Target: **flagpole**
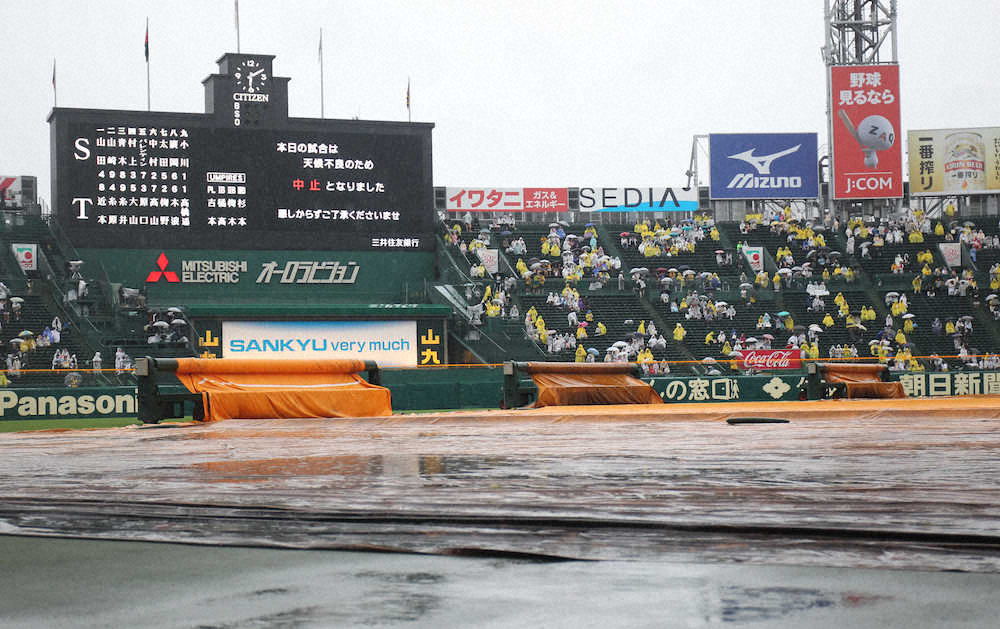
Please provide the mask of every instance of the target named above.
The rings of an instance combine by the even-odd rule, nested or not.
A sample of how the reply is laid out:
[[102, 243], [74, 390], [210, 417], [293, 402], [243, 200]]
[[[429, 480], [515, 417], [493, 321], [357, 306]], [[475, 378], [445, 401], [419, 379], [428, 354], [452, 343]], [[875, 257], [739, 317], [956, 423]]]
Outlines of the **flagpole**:
[[238, 0], [234, 0], [235, 2], [235, 22], [237, 42], [237, 53], [241, 52], [240, 51], [240, 38], [239, 15], [239, 11]]
[[57, 107], [57, 92], [56, 69], [56, 60], [57, 59], [53, 58], [52, 82], [53, 92], [53, 108]]
[[146, 29], [145, 48], [145, 52], [147, 71], [147, 111], [151, 111], [151, 100], [150, 77], [149, 50], [149, 19], [147, 16]]
[[411, 109], [411, 103], [410, 82], [410, 78], [408, 77], [407, 89], [406, 98], [406, 104], [408, 115], [408, 122], [412, 122]]
[[321, 119], [325, 118], [324, 99], [325, 94], [324, 83], [324, 70], [323, 47], [323, 32], [321, 27], [320, 31], [319, 48], [320, 81]]

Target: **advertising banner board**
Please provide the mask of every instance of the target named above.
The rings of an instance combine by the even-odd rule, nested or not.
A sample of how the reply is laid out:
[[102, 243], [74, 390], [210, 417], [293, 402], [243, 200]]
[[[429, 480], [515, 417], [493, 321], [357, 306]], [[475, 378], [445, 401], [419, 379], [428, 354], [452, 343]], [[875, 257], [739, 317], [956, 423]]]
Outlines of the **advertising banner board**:
[[762, 246], [743, 246], [742, 251], [748, 262], [752, 270], [759, 272], [764, 269], [764, 254]]
[[698, 210], [698, 192], [696, 188], [687, 189], [676, 187], [579, 187], [579, 210], [583, 212], [693, 212]]
[[390, 320], [386, 321], [224, 321], [222, 326], [223, 358], [261, 358], [278, 359], [313, 358], [375, 360], [381, 366], [416, 366], [418, 356], [417, 323], [412, 320]]
[[712, 199], [783, 199], [816, 198], [818, 194], [817, 147], [817, 133], [734, 133], [730, 134], [710, 134], [709, 141], [711, 174], [710, 179], [710, 194]]
[[446, 207], [447, 211], [492, 212], [568, 212], [568, 188], [502, 188], [480, 187], [446, 187]]
[[37, 244], [29, 243], [12, 243], [11, 248], [22, 270], [27, 271], [32, 271], [37, 270]]
[[833, 121], [833, 194], [836, 199], [899, 198], [903, 195], [902, 150], [898, 135], [901, 128], [899, 93], [899, 66], [892, 64], [835, 66], [830, 68]]
[[981, 128], [914, 130], [908, 132], [910, 194], [914, 196], [940, 196], [1000, 193], [1000, 127]]

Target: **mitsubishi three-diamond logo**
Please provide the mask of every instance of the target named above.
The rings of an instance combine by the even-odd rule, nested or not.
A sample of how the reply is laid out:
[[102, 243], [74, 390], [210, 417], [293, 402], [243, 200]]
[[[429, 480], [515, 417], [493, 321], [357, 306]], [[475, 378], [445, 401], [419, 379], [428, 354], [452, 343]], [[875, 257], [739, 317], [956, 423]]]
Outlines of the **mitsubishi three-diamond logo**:
[[165, 254], [162, 251], [156, 261], [159, 270], [151, 271], [146, 279], [146, 283], [155, 283], [159, 281], [161, 277], [165, 278], [168, 283], [180, 282], [180, 280], [176, 273], [172, 271], [166, 270], [169, 262]]

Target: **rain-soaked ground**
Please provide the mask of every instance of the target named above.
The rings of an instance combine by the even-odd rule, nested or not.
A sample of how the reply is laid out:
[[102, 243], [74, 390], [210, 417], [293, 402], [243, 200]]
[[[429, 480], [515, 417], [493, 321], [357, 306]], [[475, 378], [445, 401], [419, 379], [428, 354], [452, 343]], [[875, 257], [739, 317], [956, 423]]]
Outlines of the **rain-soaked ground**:
[[[302, 618], [250, 623], [221, 613], [208, 623], [163, 626], [310, 626], [382, 624], [377, 607], [395, 608], [394, 588], [446, 602], [418, 615], [446, 627], [464, 617], [451, 604], [483, 606], [484, 622], [523, 627], [533, 610], [551, 626], [588, 626], [591, 609], [597, 626], [644, 596], [653, 601], [628, 626], [694, 626], [734, 620], [771, 626], [841, 626], [831, 620], [848, 608], [877, 626], [990, 626], [1000, 607], [992, 595], [942, 625], [918, 610], [929, 601], [963, 605], [977, 589], [1000, 586], [1000, 421], [996, 407], [979, 411], [859, 402], [854, 406], [775, 404], [764, 409], [792, 419], [788, 424], [728, 425], [727, 407], [758, 416], [762, 409], [723, 404], [658, 410], [613, 407], [425, 415], [357, 420], [231, 420], [206, 425], [0, 435], [0, 533], [113, 540], [182, 542], [213, 547], [131, 544], [100, 546], [128, 565], [108, 564], [107, 571], [129, 573], [133, 552], [148, 569], [178, 564], [149, 578], [156, 595], [139, 606], [147, 614], [156, 610], [161, 588], [175, 598], [188, 595], [185, 562], [215, 559], [221, 567], [247, 560], [246, 569], [223, 570], [205, 599], [252, 609], [242, 598], [279, 601], [265, 613], [293, 613], [318, 595]], [[221, 549], [219, 545], [428, 553], [446, 556]], [[98, 542], [73, 542], [76, 553], [93, 553], [98, 566], [84, 574], [102, 572]], [[574, 623], [546, 615], [557, 591]], [[64, 540], [2, 538], [3, 547], [28, 543], [47, 548]], [[285, 592], [269, 578], [274, 564], [296, 584]], [[17, 573], [32, 566], [16, 549], [3, 555]], [[888, 625], [875, 621], [883, 609], [911, 622]], [[340, 623], [340, 592], [353, 592]], [[656, 624], [678, 608], [683, 622]], [[82, 601], [100, 582], [78, 585]], [[136, 576], [123, 591], [138, 590], [146, 577]], [[407, 574], [430, 575], [427, 583], [409, 583]], [[125, 608], [137, 603], [125, 597], [116, 601]]]
[[448, 629], [507, 627], [590, 628], [702, 627], [824, 629], [899, 627], [909, 629], [996, 627], [1000, 575], [781, 566], [671, 563], [646, 561], [554, 562], [373, 553], [233, 548], [0, 536], [0, 626], [30, 629], [57, 629], [65, 627], [242, 629], [336, 627], [430, 627]]

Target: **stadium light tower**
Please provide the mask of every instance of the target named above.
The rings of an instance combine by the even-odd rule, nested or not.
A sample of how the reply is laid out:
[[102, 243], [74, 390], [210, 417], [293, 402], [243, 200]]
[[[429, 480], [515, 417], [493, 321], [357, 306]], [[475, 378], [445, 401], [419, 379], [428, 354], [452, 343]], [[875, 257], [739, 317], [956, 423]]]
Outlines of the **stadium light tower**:
[[[897, 63], [897, 0], [824, 0], [825, 42], [821, 51], [826, 68], [827, 92], [827, 119], [829, 167], [832, 175], [834, 166], [832, 150], [833, 144], [833, 129], [832, 90], [830, 68], [836, 65], [868, 65], [882, 63]], [[827, 198], [827, 206], [832, 216], [835, 209], [833, 200], [832, 183], [829, 183]]]

